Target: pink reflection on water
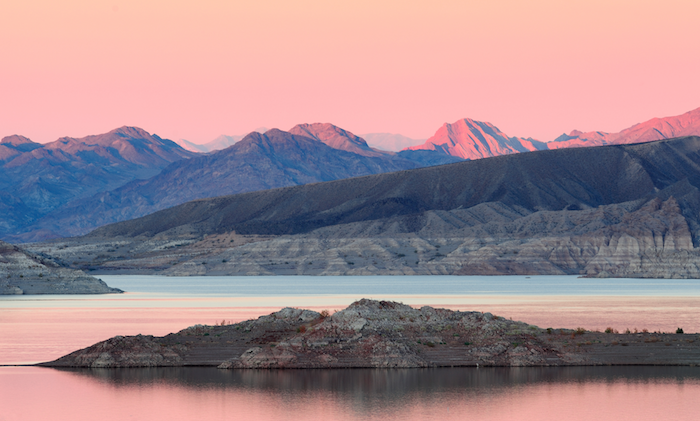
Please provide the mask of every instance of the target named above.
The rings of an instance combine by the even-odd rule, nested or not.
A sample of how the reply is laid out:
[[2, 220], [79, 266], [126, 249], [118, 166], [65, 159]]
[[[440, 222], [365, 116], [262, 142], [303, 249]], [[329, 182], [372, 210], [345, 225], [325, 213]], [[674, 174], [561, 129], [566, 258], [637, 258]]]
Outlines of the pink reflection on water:
[[12, 364], [33, 363], [52, 360], [71, 352], [117, 335], [134, 335], [139, 334], [161, 336], [178, 331], [195, 324], [216, 324], [224, 320], [234, 322], [255, 318], [280, 309], [276, 307], [243, 307], [241, 308], [23, 308], [1, 309], [0, 314], [0, 364]]
[[458, 304], [447, 304], [443, 306], [454, 310], [490, 312], [497, 315], [522, 321], [542, 327], [565, 327], [570, 328], [583, 327], [589, 330], [604, 330], [608, 327], [613, 327], [621, 332], [628, 328], [633, 331], [636, 327], [639, 331], [646, 328], [651, 331], [675, 332], [677, 327], [682, 327], [686, 333], [700, 332], [700, 298], [666, 297], [562, 297], [504, 298], [490, 303]]
[[75, 373], [29, 367], [0, 367], [0, 419], [4, 421], [27, 420], [196, 420], [352, 420], [574, 420], [696, 420], [700, 409], [700, 383], [696, 380], [655, 379], [651, 380], [628, 380], [540, 381], [514, 385], [506, 383], [484, 387], [406, 390], [400, 393], [363, 393], [362, 389], [341, 391], [321, 388], [261, 387], [250, 384], [218, 385], [190, 385], [165, 381], [119, 384]]

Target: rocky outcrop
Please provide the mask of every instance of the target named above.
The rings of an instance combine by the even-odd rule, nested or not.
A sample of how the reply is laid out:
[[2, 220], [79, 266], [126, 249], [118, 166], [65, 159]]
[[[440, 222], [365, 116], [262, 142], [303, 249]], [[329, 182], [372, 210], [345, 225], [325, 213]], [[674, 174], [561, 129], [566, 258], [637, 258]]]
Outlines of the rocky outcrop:
[[24, 251], [13, 245], [0, 241], [0, 295], [43, 294], [89, 294], [122, 293], [119, 289], [111, 288], [101, 280], [87, 275], [81, 271], [62, 267], [51, 260]]
[[586, 331], [582, 329], [545, 329], [486, 313], [453, 311], [428, 307], [417, 309], [397, 302], [362, 299], [334, 314], [289, 308], [252, 320], [226, 326], [209, 326], [197, 325], [164, 337], [141, 336], [116, 337], [41, 365], [55, 367], [142, 367], [165, 366], [216, 366], [223, 369], [296, 368], [406, 368], [472, 366], [542, 366], [628, 364], [654, 364], [687, 365], [700, 363], [700, 342], [697, 335], [675, 335], [656, 333], [617, 334]]

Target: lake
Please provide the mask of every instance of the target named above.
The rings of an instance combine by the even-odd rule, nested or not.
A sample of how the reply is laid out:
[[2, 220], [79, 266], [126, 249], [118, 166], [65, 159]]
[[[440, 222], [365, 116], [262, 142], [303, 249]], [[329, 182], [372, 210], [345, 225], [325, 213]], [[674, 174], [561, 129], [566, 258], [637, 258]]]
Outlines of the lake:
[[170, 420], [323, 420], [558, 420], [697, 420], [700, 409], [700, 367], [609, 367], [347, 370], [218, 370], [214, 368], [107, 369], [64, 370], [29, 367], [0, 367], [0, 421], [29, 420]]
[[[60, 370], [30, 367], [0, 367], [0, 421], [46, 419], [110, 419], [367, 419], [627, 419], [696, 419], [700, 403], [700, 367], [637, 367], [401, 370], [253, 371], [223, 371], [209, 368], [88, 370]], [[382, 277], [201, 277], [101, 276], [108, 284], [130, 292], [118, 295], [80, 296], [14, 296], [0, 297], [0, 364], [22, 364], [46, 361], [116, 335], [150, 334], [163, 335], [196, 324], [213, 324], [222, 320], [239, 321], [267, 314], [286, 306], [333, 310], [343, 308], [359, 298], [391, 299], [415, 306], [430, 305], [454, 309], [483, 311], [545, 327], [582, 327], [593, 330], [609, 327], [669, 332], [681, 326], [687, 333], [700, 331], [700, 282], [696, 280], [586, 279], [569, 276], [458, 277], [454, 276]], [[36, 396], [41, 396], [42, 405], [36, 405]]]

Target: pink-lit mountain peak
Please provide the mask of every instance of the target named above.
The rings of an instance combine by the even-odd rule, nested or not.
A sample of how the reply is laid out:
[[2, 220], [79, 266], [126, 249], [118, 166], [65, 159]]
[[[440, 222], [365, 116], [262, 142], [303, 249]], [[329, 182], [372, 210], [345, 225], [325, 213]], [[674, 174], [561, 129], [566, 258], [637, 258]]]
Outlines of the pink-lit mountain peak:
[[125, 140], [132, 141], [144, 141], [149, 144], [162, 144], [163, 140], [156, 135], [152, 135], [143, 129], [137, 127], [125, 126], [121, 127], [99, 135], [91, 135], [81, 138], [63, 137], [54, 142], [48, 143], [46, 147], [53, 148], [60, 148], [60, 145], [81, 144], [93, 146], [101, 146], [108, 147], [122, 142]]
[[113, 151], [116, 150], [122, 159], [138, 165], [153, 166], [159, 167], [165, 164], [193, 156], [194, 154], [180, 147], [176, 143], [166, 139], [162, 139], [156, 135], [152, 135], [138, 127], [123, 126], [106, 133], [97, 135], [92, 135], [81, 138], [64, 137], [44, 145], [42, 149], [46, 151], [54, 150], [58, 152], [74, 155], [80, 152], [88, 151], [111, 160], [113, 156]]
[[451, 124], [446, 123], [430, 138], [422, 145], [412, 146], [408, 150], [434, 150], [466, 159], [477, 159], [514, 153], [546, 149], [546, 144], [535, 140], [514, 137], [510, 138], [493, 124], [465, 118]]
[[617, 133], [591, 132], [572, 131], [568, 136], [564, 135], [552, 142], [548, 143], [549, 149], [555, 149], [573, 147], [584, 147], [615, 144], [624, 144], [641, 143], [670, 138], [700, 134], [700, 107], [681, 115], [661, 118], [654, 118], [632, 126]]
[[370, 147], [364, 139], [348, 131], [329, 123], [314, 123], [312, 124], [299, 124], [290, 129], [289, 133], [296, 135], [305, 136], [322, 142], [335, 149], [344, 150], [364, 156], [382, 156], [388, 153], [376, 150]]
[[6, 136], [0, 140], [0, 161], [7, 161], [25, 152], [29, 152], [33, 150], [41, 147], [41, 145], [32, 141], [26, 137], [19, 135], [13, 135], [11, 136]]
[[653, 118], [645, 122], [637, 124], [618, 133], [613, 140], [614, 143], [637, 143], [669, 138], [691, 135], [696, 135], [700, 133], [700, 107], [681, 115], [662, 118]]
[[0, 140], [0, 144], [8, 145], [13, 146], [17, 146], [27, 144], [36, 144], [28, 138], [24, 136], [18, 135], [12, 135], [4, 137]]

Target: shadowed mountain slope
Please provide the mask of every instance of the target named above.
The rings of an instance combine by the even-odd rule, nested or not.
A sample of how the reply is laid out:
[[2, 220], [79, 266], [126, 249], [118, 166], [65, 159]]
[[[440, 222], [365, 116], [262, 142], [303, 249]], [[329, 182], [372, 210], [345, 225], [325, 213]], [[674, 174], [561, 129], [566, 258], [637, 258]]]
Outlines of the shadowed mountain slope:
[[[91, 233], [90, 237], [182, 235], [200, 235], [235, 231], [241, 234], [287, 234], [304, 233], [318, 228], [363, 221], [382, 220], [399, 216], [416, 216], [402, 219], [401, 231], [412, 232], [420, 230], [425, 222], [420, 215], [427, 211], [467, 209], [486, 203], [498, 204], [523, 215], [539, 211], [549, 211], [588, 209], [611, 204], [651, 199], [665, 189], [697, 189], [700, 184], [700, 136], [642, 144], [570, 149], [511, 155], [434, 167], [215, 198], [190, 202], [137, 219], [103, 227]], [[682, 212], [694, 212], [692, 203], [681, 203]], [[698, 218], [696, 213], [685, 217]]]
[[5, 137], [0, 140], [0, 163], [7, 161], [23, 153], [32, 151], [32, 150], [43, 147], [42, 145], [34, 142], [23, 136], [15, 135]]
[[195, 199], [347, 178], [356, 176], [388, 172], [422, 166], [414, 161], [398, 157], [393, 154], [377, 154], [373, 156], [366, 156], [330, 147], [318, 140], [274, 129], [264, 134], [253, 132], [234, 145], [224, 150], [172, 164], [157, 175], [147, 180], [137, 180], [115, 190], [101, 193], [93, 197], [78, 201], [67, 207], [51, 214], [38, 223], [39, 229], [63, 232], [68, 235], [82, 234], [101, 225], [137, 217]]
[[74, 200], [91, 196], [98, 192], [113, 189], [135, 179], [151, 177], [171, 163], [194, 155], [172, 142], [133, 127], [123, 127], [101, 135], [79, 138], [64, 138], [42, 145], [21, 136], [6, 137], [0, 144], [0, 208], [7, 210], [0, 225], [0, 237], [15, 233], [50, 212], [61, 207]]

